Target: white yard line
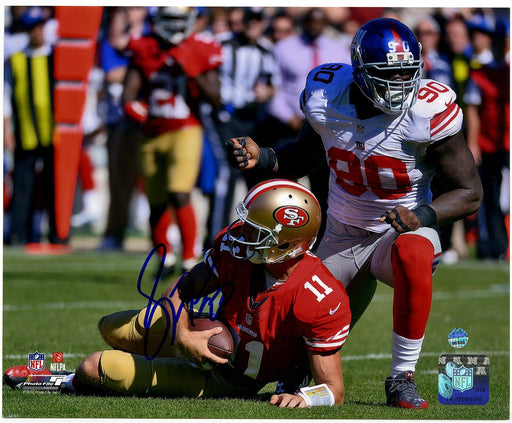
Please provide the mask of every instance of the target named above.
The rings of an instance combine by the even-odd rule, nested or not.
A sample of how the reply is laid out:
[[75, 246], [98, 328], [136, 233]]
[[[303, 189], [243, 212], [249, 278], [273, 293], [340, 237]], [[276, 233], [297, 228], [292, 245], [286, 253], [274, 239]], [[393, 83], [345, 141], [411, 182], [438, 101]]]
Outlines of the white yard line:
[[[342, 355], [342, 361], [364, 360], [391, 359], [391, 354], [368, 354], [366, 355], [350, 355], [346, 356]], [[483, 354], [489, 356], [505, 356], [510, 354], [510, 351], [480, 351], [476, 352], [473, 351], [469, 352], [465, 352], [465, 354]], [[64, 352], [64, 358], [77, 358], [85, 357], [88, 353], [72, 353]], [[2, 358], [7, 359], [26, 359], [28, 356], [28, 354], [12, 354], [10, 355], [6, 355]], [[447, 352], [422, 352], [420, 357], [438, 357], [442, 354], [447, 354]]]
[[[497, 285], [488, 290], [463, 291], [449, 292], [433, 292], [432, 297], [433, 300], [454, 300], [459, 299], [482, 298], [486, 298], [499, 296], [502, 297], [509, 294], [509, 291], [501, 288], [503, 285]], [[393, 297], [392, 293], [388, 294], [378, 294], [373, 297], [372, 301], [379, 302], [387, 301], [391, 301]]]
[[[71, 302], [43, 302], [39, 303], [18, 305], [6, 304], [3, 305], [3, 311], [21, 311], [42, 309], [46, 310], [53, 309], [69, 309], [73, 308], [77, 309], [92, 308], [140, 308], [145, 305], [142, 297], [140, 302], [134, 301], [93, 301]], [[501, 285], [497, 285], [488, 290], [469, 291], [447, 292], [433, 292], [433, 300], [450, 300], [474, 298], [485, 298], [508, 295], [508, 291], [504, 290]], [[372, 301], [377, 302], [392, 301], [392, 293], [388, 294], [379, 294], [375, 295]]]
[[11, 311], [20, 311], [44, 309], [44, 310], [57, 309], [73, 309], [96, 308], [105, 308], [118, 309], [125, 308], [123, 309], [131, 308], [135, 309], [144, 307], [144, 301], [141, 297], [141, 301], [94, 301], [72, 302], [58, 302], [44, 303], [46, 302], [32, 304], [14, 305], [4, 304], [3, 308], [4, 312]]
[[[71, 358], [84, 358], [89, 354], [87, 353], [63, 353], [64, 355], [63, 354], [64, 359]], [[7, 359], [14, 359], [18, 360], [23, 359], [28, 359], [28, 354], [13, 354], [9, 355], [5, 355], [3, 358], [4, 360]]]
[[[342, 361], [359, 360], [387, 359], [391, 359], [391, 354], [379, 354], [357, 355], [342, 355]], [[502, 356], [511, 354], [509, 351], [476, 351], [467, 352], [469, 351], [462, 352], [461, 350], [460, 354], [483, 354], [489, 356], [498, 355]], [[422, 352], [419, 357], [438, 357], [442, 354], [456, 354], [456, 351], [446, 352]]]

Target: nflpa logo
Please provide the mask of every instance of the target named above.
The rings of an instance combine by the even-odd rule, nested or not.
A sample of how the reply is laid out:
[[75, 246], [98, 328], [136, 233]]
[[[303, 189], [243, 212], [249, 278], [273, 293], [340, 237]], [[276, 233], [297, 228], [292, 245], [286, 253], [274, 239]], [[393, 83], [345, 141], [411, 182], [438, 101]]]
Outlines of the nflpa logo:
[[52, 361], [55, 363], [62, 363], [63, 361], [63, 353], [61, 352], [53, 352], [52, 355]]
[[52, 362], [50, 366], [50, 370], [55, 372], [60, 371], [64, 371], [66, 370], [65, 365], [63, 362], [63, 353], [61, 352], [53, 352], [52, 355]]

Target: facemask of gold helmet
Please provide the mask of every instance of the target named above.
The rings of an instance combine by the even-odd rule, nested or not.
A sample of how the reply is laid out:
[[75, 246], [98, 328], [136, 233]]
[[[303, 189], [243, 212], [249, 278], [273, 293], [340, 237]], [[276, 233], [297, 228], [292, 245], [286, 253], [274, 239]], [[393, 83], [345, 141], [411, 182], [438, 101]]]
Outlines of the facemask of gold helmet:
[[153, 19], [153, 32], [163, 40], [173, 45], [177, 45], [180, 43], [192, 33], [197, 15], [197, 10], [190, 7], [159, 7], [155, 16]]
[[[228, 244], [232, 255], [237, 258], [247, 259], [256, 264], [265, 263], [280, 263], [303, 254], [311, 248], [315, 242], [321, 221], [321, 211], [319, 203], [313, 193], [300, 184], [287, 180], [275, 179], [260, 183], [250, 190], [244, 200], [237, 205], [235, 209], [238, 219], [228, 227]], [[233, 227], [241, 221], [243, 224], [240, 235], [234, 235]]]

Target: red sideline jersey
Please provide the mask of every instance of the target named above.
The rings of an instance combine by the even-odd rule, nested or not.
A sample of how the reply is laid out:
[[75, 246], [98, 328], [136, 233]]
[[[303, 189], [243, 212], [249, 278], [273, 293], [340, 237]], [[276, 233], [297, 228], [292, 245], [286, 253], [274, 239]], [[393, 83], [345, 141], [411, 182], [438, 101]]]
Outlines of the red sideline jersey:
[[[234, 367], [240, 372], [264, 384], [288, 377], [297, 368], [307, 361], [307, 349], [320, 352], [334, 351], [342, 347], [348, 336], [351, 317], [348, 297], [342, 284], [336, 280], [316, 256], [307, 252], [288, 280], [283, 283], [278, 281], [265, 290], [266, 282], [264, 266], [253, 264], [247, 260], [236, 259], [230, 254], [227, 242], [227, 234], [225, 229], [217, 237], [213, 247], [205, 255], [204, 260], [222, 285], [223, 299], [219, 315], [240, 336], [234, 359]], [[255, 295], [251, 292], [260, 292]]]
[[219, 67], [222, 62], [222, 52], [220, 46], [213, 37], [202, 34], [195, 34], [184, 40], [180, 45], [166, 50], [162, 49], [157, 39], [152, 36], [143, 37], [130, 40], [128, 48], [132, 56], [132, 65], [142, 73], [144, 86], [142, 90], [149, 107], [148, 119], [145, 126], [145, 132], [150, 136], [155, 136], [165, 132], [176, 130], [188, 126], [196, 126], [200, 124], [196, 109], [199, 97], [199, 91], [193, 79], [198, 75]]
[[488, 66], [480, 69], [471, 70], [471, 74], [472, 82], [480, 89], [479, 98], [480, 98], [479, 111], [482, 124], [480, 130], [478, 140], [481, 151], [488, 154], [496, 153], [502, 150], [509, 151], [510, 147], [510, 67], [496, 67]]

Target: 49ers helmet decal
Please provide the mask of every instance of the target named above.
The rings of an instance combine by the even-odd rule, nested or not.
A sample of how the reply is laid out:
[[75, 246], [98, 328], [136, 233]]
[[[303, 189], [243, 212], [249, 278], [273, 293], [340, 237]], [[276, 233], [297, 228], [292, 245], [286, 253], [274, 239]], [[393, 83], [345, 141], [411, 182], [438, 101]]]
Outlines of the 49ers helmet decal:
[[[321, 211], [319, 203], [311, 191], [302, 185], [292, 181], [281, 179], [272, 179], [258, 184], [249, 191], [244, 200], [237, 205], [235, 209], [238, 219], [228, 227], [228, 242], [231, 254], [235, 257], [249, 260], [254, 263], [273, 263], [282, 262], [302, 254], [309, 250], [315, 242], [321, 221]], [[240, 222], [244, 223], [240, 235], [233, 235], [233, 227]]]

